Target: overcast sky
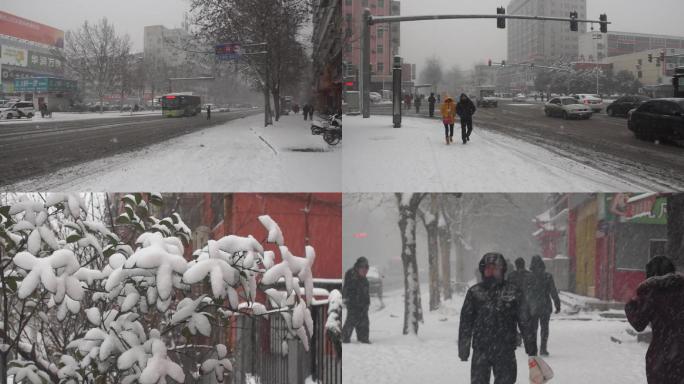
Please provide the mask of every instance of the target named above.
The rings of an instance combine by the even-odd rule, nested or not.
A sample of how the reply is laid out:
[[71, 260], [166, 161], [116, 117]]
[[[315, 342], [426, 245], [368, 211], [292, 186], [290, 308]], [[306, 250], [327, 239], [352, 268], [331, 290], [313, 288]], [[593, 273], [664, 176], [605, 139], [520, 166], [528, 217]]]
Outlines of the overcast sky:
[[106, 16], [121, 34], [128, 33], [132, 40], [134, 51], [142, 51], [144, 27], [150, 25], [163, 25], [167, 27], [180, 27], [183, 20], [183, 16], [189, 9], [190, 0], [1, 0], [0, 10], [1, 10], [66, 31], [76, 29], [81, 26], [85, 20], [94, 21]]
[[[441, 20], [436, 21], [404, 22], [401, 27], [401, 46], [400, 55], [404, 56], [406, 61], [418, 64], [419, 70], [426, 58], [435, 55], [440, 58], [444, 68], [449, 68], [455, 63], [466, 69], [477, 63], [484, 63], [489, 57], [497, 61], [506, 57], [507, 37], [507, 30], [497, 29], [495, 20]], [[654, 0], [650, 1], [626, 0], [587, 0], [588, 18], [597, 20], [600, 13], [607, 13], [609, 19], [613, 24], [609, 26], [609, 30], [684, 36], [684, 21], [682, 17], [682, 0]], [[494, 14], [498, 6], [508, 6], [509, 0], [401, 0], [401, 14], [406, 15], [443, 14]]]

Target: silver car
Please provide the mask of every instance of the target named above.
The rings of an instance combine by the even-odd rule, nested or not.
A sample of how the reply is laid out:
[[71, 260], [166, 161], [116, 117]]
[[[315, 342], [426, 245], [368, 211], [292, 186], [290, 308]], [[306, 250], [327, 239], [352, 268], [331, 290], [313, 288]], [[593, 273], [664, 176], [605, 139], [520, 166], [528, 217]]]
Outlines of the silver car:
[[573, 97], [556, 97], [558, 98], [553, 98], [545, 104], [544, 109], [546, 116], [557, 116], [565, 118], [563, 119], [575, 118], [588, 119], [592, 117], [592, 112], [590, 108]]

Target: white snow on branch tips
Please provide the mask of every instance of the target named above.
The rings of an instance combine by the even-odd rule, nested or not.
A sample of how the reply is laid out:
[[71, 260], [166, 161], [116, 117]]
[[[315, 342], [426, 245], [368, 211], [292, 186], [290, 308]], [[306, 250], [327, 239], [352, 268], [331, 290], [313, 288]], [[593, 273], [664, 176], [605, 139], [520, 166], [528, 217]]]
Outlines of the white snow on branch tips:
[[171, 319], [171, 324], [176, 324], [187, 321], [187, 328], [193, 336], [199, 333], [205, 336], [210, 336], [211, 332], [211, 326], [208, 318], [208, 314], [203, 312], [199, 313], [196, 312], [197, 308], [204, 298], [204, 295], [193, 301], [190, 297], [182, 300], [177, 304], [176, 312]]
[[50, 381], [48, 374], [38, 369], [34, 363], [32, 362], [14, 360], [9, 364], [15, 365], [8, 369], [7, 372], [8, 376], [14, 376], [14, 381], [18, 383], [44, 384]]
[[278, 245], [284, 245], [284, 240], [282, 232], [278, 224], [268, 215], [263, 215], [258, 217], [258, 218], [261, 223], [266, 229], [268, 232], [268, 236], [267, 241], [270, 243], [274, 243]]
[[342, 307], [343, 301], [341, 293], [337, 290], [333, 290], [329, 295], [328, 317], [325, 325], [327, 332], [328, 332], [338, 337], [341, 335]]
[[230, 361], [227, 357], [227, 350], [226, 346], [222, 344], [218, 344], [216, 347], [217, 355], [217, 359], [207, 359], [201, 366], [201, 370], [204, 375], [213, 373], [216, 382], [224, 382], [224, 377], [227, 373], [232, 371], [232, 365]]
[[184, 382], [185, 378], [185, 374], [180, 366], [172, 361], [167, 356], [167, 349], [164, 343], [160, 340], [152, 340], [152, 357], [148, 360], [147, 365], [141, 374], [139, 379], [141, 384], [155, 384], [161, 382], [166, 382], [166, 378], [167, 376], [178, 382]]
[[[23, 299], [31, 295], [38, 287], [41, 282], [45, 289], [55, 295], [55, 300], [58, 304], [62, 302], [65, 294], [77, 301], [82, 299], [83, 295], [83, 290], [78, 279], [74, 275], [80, 267], [77, 259], [73, 252], [66, 249], [62, 249], [52, 253], [52, 255], [44, 258], [37, 258], [28, 252], [20, 252], [14, 257], [13, 261], [15, 265], [29, 272], [27, 276], [23, 279], [19, 288], [18, 293], [19, 298]], [[60, 276], [55, 275], [55, 270], [59, 270]]]

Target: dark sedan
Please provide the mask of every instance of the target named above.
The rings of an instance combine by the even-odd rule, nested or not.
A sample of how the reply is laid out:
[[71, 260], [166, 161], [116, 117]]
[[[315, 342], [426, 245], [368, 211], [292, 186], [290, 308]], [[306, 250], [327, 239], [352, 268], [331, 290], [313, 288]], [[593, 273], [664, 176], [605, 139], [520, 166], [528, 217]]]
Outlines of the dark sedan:
[[635, 135], [639, 139], [651, 141], [657, 139], [670, 139], [684, 144], [684, 98], [667, 98], [665, 99], [653, 99], [645, 102], [636, 109], [629, 113], [628, 127]]
[[617, 99], [606, 108], [606, 113], [611, 116], [628, 116], [629, 111], [636, 108], [646, 101], [650, 100], [650, 98], [645, 96], [624, 96]]

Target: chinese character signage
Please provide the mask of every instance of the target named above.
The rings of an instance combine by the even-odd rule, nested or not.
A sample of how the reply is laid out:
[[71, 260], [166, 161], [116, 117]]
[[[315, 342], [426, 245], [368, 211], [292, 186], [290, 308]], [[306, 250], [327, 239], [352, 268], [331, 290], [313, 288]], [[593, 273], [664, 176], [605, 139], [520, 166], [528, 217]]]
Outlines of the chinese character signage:
[[63, 65], [62, 61], [58, 58], [54, 56], [32, 51], [28, 51], [28, 67], [34, 69], [45, 71], [52, 73], [63, 73]]
[[70, 93], [76, 91], [76, 83], [75, 81], [49, 77], [34, 77], [32, 78], [23, 78], [14, 80], [14, 88], [16, 92], [47, 92], [62, 93], [60, 92]]
[[607, 217], [609, 219], [617, 218], [621, 222], [648, 224], [667, 224], [667, 198], [654, 194], [641, 194], [619, 193], [614, 195], [606, 194], [606, 207], [609, 211]]
[[225, 43], [221, 44], [215, 46], [215, 51], [216, 57], [220, 60], [236, 60], [240, 58], [241, 52], [241, 43]]
[[25, 49], [18, 48], [6, 45], [2, 45], [0, 48], [0, 64], [4, 64], [22, 67], [27, 67], [28, 61], [28, 51]]

